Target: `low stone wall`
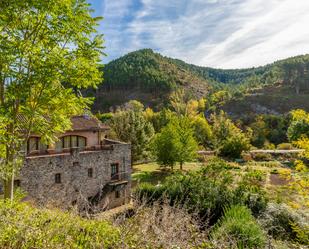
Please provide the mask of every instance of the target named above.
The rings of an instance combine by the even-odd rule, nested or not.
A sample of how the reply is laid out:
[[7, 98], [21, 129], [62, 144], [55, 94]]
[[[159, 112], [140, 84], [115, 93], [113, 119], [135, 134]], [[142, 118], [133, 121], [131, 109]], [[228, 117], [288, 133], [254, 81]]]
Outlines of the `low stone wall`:
[[[128, 178], [128, 182], [122, 191], [124, 193], [109, 193], [106, 199], [107, 208], [111, 208], [129, 201], [131, 182], [131, 146], [128, 144], [114, 144], [110, 150], [87, 151], [80, 152], [74, 149], [71, 153], [52, 155], [27, 157], [24, 165], [21, 169], [19, 178], [21, 187], [33, 199], [40, 204], [57, 206], [58, 207], [67, 208], [76, 203], [85, 202], [89, 199], [94, 196], [107, 184], [111, 181], [111, 164], [118, 163], [120, 172], [127, 172]], [[60, 174], [60, 183], [56, 181], [56, 174]], [[88, 169], [92, 169], [92, 176], [89, 176]]]

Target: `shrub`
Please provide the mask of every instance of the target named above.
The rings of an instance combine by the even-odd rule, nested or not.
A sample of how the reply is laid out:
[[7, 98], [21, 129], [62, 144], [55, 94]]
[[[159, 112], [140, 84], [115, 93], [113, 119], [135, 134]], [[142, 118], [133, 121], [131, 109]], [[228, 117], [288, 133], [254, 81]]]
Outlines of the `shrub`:
[[267, 141], [264, 143], [264, 147], [263, 145], [264, 149], [266, 149], [272, 150], [276, 149], [276, 146], [274, 144]]
[[266, 176], [264, 172], [257, 170], [252, 170], [254, 171], [249, 170], [242, 178], [235, 190], [234, 203], [237, 204], [241, 204], [247, 206], [252, 211], [253, 215], [257, 216], [261, 214], [265, 209], [267, 205], [268, 200], [266, 197], [265, 191], [263, 190], [263, 186], [266, 180]]
[[269, 203], [265, 211], [259, 219], [261, 223], [267, 232], [276, 239], [288, 240], [292, 240], [297, 241], [304, 244], [309, 242], [309, 232], [308, 221], [309, 217], [305, 214], [294, 210], [284, 204]]
[[213, 144], [214, 148], [218, 151], [219, 155], [226, 157], [233, 158], [240, 158], [242, 152], [250, 149], [250, 139], [251, 135], [248, 131], [246, 134], [242, 132], [242, 130], [237, 127], [227, 116], [222, 110], [219, 115], [212, 115], [213, 123], [212, 131], [213, 135]]
[[166, 179], [165, 183], [158, 187], [155, 187], [148, 184], [146, 185], [141, 185], [138, 189], [135, 196], [139, 199], [142, 200], [146, 199], [150, 203], [163, 198], [167, 198], [171, 205], [184, 205], [190, 212], [198, 212], [201, 218], [202, 219], [212, 225], [222, 216], [225, 205], [239, 204], [248, 205], [255, 214], [259, 214], [266, 205], [267, 200], [264, 197], [264, 193], [261, 191], [257, 191], [253, 182], [256, 181], [260, 184], [260, 180], [263, 181], [263, 177], [256, 173], [260, 178], [256, 180], [253, 176], [250, 182], [249, 187], [245, 187], [245, 184], [241, 184], [241, 187], [237, 188], [231, 188], [233, 181], [233, 176], [227, 169], [231, 168], [226, 162], [218, 158], [214, 158], [204, 167], [200, 171], [187, 173], [188, 174], [176, 174]]
[[282, 143], [277, 145], [277, 149], [282, 150], [292, 150], [293, 149], [293, 145], [290, 143]]
[[163, 198], [164, 194], [165, 194], [166, 188], [164, 185], [160, 185], [156, 186], [149, 183], [142, 183], [138, 185], [134, 191], [134, 197], [141, 201], [153, 202], [162, 198]]
[[208, 240], [206, 236], [207, 234], [200, 231], [199, 228], [199, 220], [194, 216], [188, 213], [186, 209], [176, 206], [172, 207], [164, 201], [162, 202], [156, 202], [151, 206], [143, 205], [143, 203], [138, 203], [138, 205], [135, 209], [133, 216], [128, 219], [125, 217], [119, 217], [116, 221], [121, 230], [121, 236], [124, 236], [123, 240], [129, 247], [121, 246], [121, 248], [165, 248], [205, 248], [199, 246]]
[[10, 204], [0, 200], [0, 248], [60, 248], [115, 248], [119, 238], [119, 231], [106, 222], [102, 222], [84, 219], [70, 213], [56, 210], [36, 209], [25, 203], [16, 203]]
[[268, 153], [255, 153], [253, 156], [254, 160], [259, 161], [270, 161], [272, 160], [272, 156]]
[[161, 199], [167, 198], [171, 205], [182, 205], [192, 212], [198, 212], [205, 221], [209, 219], [211, 224], [215, 223], [221, 216], [223, 212], [223, 207], [227, 204], [231, 204], [233, 200], [233, 192], [229, 187], [232, 180], [231, 174], [225, 169], [230, 167], [228, 165], [225, 161], [215, 158], [209, 164], [197, 172], [192, 172], [185, 174], [175, 174], [167, 178], [164, 183], [159, 187], [155, 187], [148, 184], [146, 185], [141, 185], [135, 193], [135, 195], [138, 199], [150, 202]]
[[229, 248], [262, 248], [265, 244], [266, 238], [264, 233], [262, 229], [255, 219], [251, 214], [250, 210], [244, 206], [236, 205], [224, 210], [224, 215], [215, 226], [212, 233], [212, 237], [216, 242], [218, 244], [229, 246]]
[[243, 160], [247, 162], [249, 161], [253, 161], [251, 160], [253, 159], [251, 154], [249, 153], [242, 153], [242, 155], [241, 155]]
[[307, 170], [307, 168], [303, 161], [299, 160], [295, 160], [294, 165], [296, 171], [302, 172], [306, 172]]
[[104, 123], [108, 122], [108, 121], [112, 120], [113, 116], [113, 114], [111, 113], [99, 113], [96, 115], [99, 120]]
[[241, 158], [241, 155], [243, 151], [248, 151], [250, 147], [249, 140], [247, 139], [245, 134], [241, 133], [237, 133], [223, 141], [222, 144], [219, 149], [219, 153], [222, 157], [223, 156], [231, 158]]
[[271, 172], [271, 174], [278, 174], [278, 172], [279, 174], [278, 169], [272, 169]]
[[275, 168], [282, 167], [283, 165], [278, 161], [264, 161], [258, 162], [254, 161], [256, 162], [251, 162], [247, 164], [248, 166], [259, 167]]

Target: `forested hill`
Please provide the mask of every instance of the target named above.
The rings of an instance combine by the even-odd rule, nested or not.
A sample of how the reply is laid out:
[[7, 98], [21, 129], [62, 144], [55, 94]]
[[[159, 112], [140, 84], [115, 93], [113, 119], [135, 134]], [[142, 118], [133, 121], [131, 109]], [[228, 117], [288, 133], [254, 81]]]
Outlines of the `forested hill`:
[[255, 68], [239, 69], [219, 69], [207, 67], [198, 66], [191, 64], [186, 63], [183, 61], [176, 59], [168, 59], [172, 62], [178, 65], [182, 68], [187, 70], [203, 78], [208, 80], [210, 83], [215, 84], [221, 83], [226, 84], [237, 84], [245, 82], [249, 78], [253, 76], [263, 76], [266, 72], [270, 71], [271, 67], [270, 65]]
[[252, 87], [271, 85], [280, 82], [286, 86], [293, 88], [298, 92], [309, 89], [309, 80], [308, 76], [309, 66], [309, 55], [299, 56], [275, 62], [265, 66], [255, 68], [241, 69], [216, 69], [188, 64], [183, 61], [166, 57], [154, 52], [150, 49], [142, 49], [128, 54], [107, 64], [103, 67], [104, 75], [104, 82], [96, 91], [92, 93], [96, 98], [94, 107], [95, 111], [107, 111], [110, 107], [114, 107], [122, 104], [132, 99], [136, 99], [147, 105], [159, 108], [163, 106], [167, 103], [169, 94], [179, 88], [184, 88], [188, 94], [194, 98], [200, 98], [222, 89], [227, 88], [229, 92], [233, 92], [233, 87], [242, 90]]
[[104, 82], [96, 92], [95, 110], [101, 110], [113, 106], [122, 104], [131, 99], [136, 99], [141, 101], [148, 105], [156, 106], [161, 102], [163, 106], [170, 92], [180, 87], [184, 88], [195, 97], [201, 98], [210, 90], [210, 86], [205, 79], [187, 69], [182, 68], [171, 60], [156, 53], [149, 49], [145, 49], [130, 53], [105, 65], [103, 69], [104, 73]]

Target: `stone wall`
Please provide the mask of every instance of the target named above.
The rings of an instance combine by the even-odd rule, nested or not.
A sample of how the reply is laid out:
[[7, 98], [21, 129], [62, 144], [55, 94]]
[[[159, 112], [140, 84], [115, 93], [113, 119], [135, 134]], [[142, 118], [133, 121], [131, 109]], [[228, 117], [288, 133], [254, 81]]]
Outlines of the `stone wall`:
[[[96, 195], [107, 184], [111, 181], [111, 164], [118, 163], [120, 172], [124, 172], [128, 182], [121, 188], [120, 195], [113, 192], [108, 193], [104, 201], [105, 207], [109, 208], [123, 204], [129, 201], [130, 197], [131, 179], [131, 146], [128, 144], [117, 144], [113, 144], [111, 150], [87, 151], [80, 152], [74, 148], [70, 153], [55, 155], [48, 155], [27, 157], [24, 165], [21, 169], [19, 178], [21, 187], [30, 197], [40, 204], [58, 206], [56, 207], [69, 208], [72, 204], [82, 202]], [[60, 174], [61, 178], [61, 183], [55, 183], [55, 174]], [[92, 168], [93, 173], [92, 177], [88, 177], [88, 169]]]

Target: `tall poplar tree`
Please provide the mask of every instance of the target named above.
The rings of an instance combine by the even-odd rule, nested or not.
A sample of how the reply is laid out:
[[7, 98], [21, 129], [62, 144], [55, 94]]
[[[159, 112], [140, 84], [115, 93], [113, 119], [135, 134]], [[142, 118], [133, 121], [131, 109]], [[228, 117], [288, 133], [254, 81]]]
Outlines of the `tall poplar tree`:
[[98, 69], [103, 47], [103, 40], [101, 35], [97, 34], [96, 27], [100, 18], [92, 17], [90, 6], [85, 0], [1, 0], [0, 5], [0, 136], [0, 177], [3, 182], [5, 198], [13, 198], [13, 189], [14, 175], [22, 163], [25, 154], [22, 148], [31, 134], [40, 135], [47, 144], [56, 140], [55, 134], [70, 128], [71, 124], [70, 117], [83, 112], [90, 102], [79, 94], [79, 89], [97, 85], [101, 80], [101, 74]]

